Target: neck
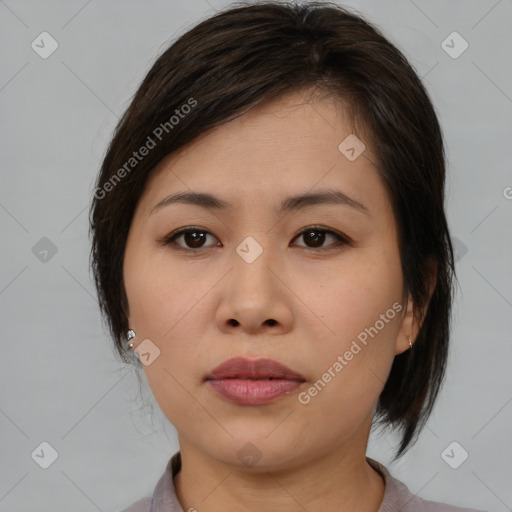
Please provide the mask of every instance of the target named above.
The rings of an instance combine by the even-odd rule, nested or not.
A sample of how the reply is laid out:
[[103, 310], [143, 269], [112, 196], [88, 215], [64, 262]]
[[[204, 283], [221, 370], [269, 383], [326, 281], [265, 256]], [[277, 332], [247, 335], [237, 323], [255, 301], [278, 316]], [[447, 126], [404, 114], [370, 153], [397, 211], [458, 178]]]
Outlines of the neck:
[[182, 464], [181, 470], [174, 479], [177, 496], [184, 510], [204, 510], [210, 512], [227, 512], [243, 510], [249, 512], [267, 510], [282, 512], [333, 510], [341, 509], [345, 512], [378, 512], [384, 496], [385, 486], [382, 476], [366, 461], [365, 452], [344, 449], [334, 450], [290, 467], [257, 472], [254, 468], [244, 469], [223, 463], [198, 450], [180, 438], [180, 449]]

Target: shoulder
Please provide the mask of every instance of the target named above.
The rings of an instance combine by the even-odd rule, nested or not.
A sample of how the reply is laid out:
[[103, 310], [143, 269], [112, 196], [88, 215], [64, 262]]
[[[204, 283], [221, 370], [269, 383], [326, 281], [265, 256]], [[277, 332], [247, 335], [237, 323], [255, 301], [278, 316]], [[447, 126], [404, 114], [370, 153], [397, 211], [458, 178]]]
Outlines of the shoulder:
[[471, 508], [459, 507], [444, 503], [426, 500], [414, 495], [407, 490], [407, 494], [402, 494], [406, 499], [405, 507], [402, 509], [402, 512], [485, 512], [483, 511]]
[[151, 497], [145, 497], [134, 503], [129, 507], [120, 511], [121, 512], [183, 512], [176, 495], [173, 480], [174, 477], [181, 468], [181, 458], [179, 450], [168, 461], [164, 472], [158, 481]]
[[463, 508], [444, 503], [436, 502], [423, 499], [411, 493], [405, 484], [392, 476], [387, 468], [378, 462], [367, 457], [368, 462], [384, 477], [386, 485], [383, 501], [378, 512], [480, 512], [485, 512], [471, 508]]
[[139, 500], [127, 508], [119, 512], [149, 512], [150, 510], [151, 502], [151, 498], [150, 497], [146, 497]]

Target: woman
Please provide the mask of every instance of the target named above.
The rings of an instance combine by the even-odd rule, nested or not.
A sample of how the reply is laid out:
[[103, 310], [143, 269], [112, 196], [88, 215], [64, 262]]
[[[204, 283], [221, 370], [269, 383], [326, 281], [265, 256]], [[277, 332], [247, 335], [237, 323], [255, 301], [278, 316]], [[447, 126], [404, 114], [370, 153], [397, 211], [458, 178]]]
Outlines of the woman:
[[318, 3], [300, 5], [266, 2], [233, 7], [206, 20], [178, 39], [153, 65], [119, 124], [102, 165], [91, 210], [92, 264], [101, 305], [120, 356], [142, 368], [159, 407], [178, 432], [180, 451], [172, 456], [152, 495], [127, 508], [127, 512], [305, 510], [382, 511], [467, 510], [419, 499], [365, 452], [372, 426], [400, 428], [402, 436], [396, 459], [414, 443], [432, 409], [445, 375], [454, 271], [453, 254], [444, 211], [445, 164], [442, 134], [433, 106], [421, 82], [402, 54], [372, 24], [334, 4]]

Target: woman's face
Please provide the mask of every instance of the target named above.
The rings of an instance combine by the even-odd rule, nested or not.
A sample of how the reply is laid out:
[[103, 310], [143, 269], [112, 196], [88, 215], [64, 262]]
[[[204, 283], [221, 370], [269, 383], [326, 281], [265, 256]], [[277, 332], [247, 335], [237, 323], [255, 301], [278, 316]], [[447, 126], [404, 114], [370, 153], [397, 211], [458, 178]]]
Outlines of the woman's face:
[[[412, 320], [412, 304], [405, 304], [396, 226], [389, 197], [373, 163], [376, 159], [367, 143], [364, 151], [350, 139], [338, 147], [352, 132], [339, 105], [330, 100], [305, 101], [304, 95], [292, 94], [258, 108], [218, 128], [161, 162], [151, 177], [136, 210], [127, 242], [124, 264], [124, 277], [129, 306], [129, 326], [136, 331], [135, 347], [144, 363], [145, 374], [159, 407], [178, 431], [182, 451], [186, 445], [220, 462], [236, 466], [247, 465], [246, 454], [258, 461], [254, 468], [286, 468], [329, 453], [364, 454], [376, 402], [388, 376], [395, 355], [408, 349], [408, 334], [414, 338], [418, 332]], [[251, 360], [266, 358], [279, 362], [301, 375], [303, 382], [276, 379], [274, 383], [250, 381], [205, 380], [215, 367], [236, 355]], [[217, 198], [201, 205], [184, 202], [161, 202], [176, 193], [208, 194]], [[331, 192], [343, 201], [286, 201], [289, 197]], [[289, 391], [257, 404], [255, 396], [273, 385]], [[192, 230], [171, 240], [170, 234], [187, 226]], [[234, 391], [239, 394], [235, 401], [217, 390]], [[216, 201], [231, 205], [220, 208]]]

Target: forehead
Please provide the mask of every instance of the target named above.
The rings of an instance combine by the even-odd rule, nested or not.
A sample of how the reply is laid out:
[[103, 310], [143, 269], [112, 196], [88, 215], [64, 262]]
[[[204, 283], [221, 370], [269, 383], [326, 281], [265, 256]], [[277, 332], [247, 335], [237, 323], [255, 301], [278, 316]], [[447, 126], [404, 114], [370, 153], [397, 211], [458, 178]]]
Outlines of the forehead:
[[[147, 206], [161, 200], [164, 194], [174, 191], [207, 191], [217, 196], [225, 198], [235, 206], [244, 204], [261, 205], [263, 200], [273, 198], [273, 204], [281, 197], [313, 192], [317, 189], [337, 188], [360, 202], [375, 202], [377, 195], [385, 193], [384, 187], [377, 170], [375, 157], [364, 134], [354, 135], [355, 129], [342, 105], [331, 98], [305, 93], [292, 93], [256, 107], [245, 114], [206, 133], [164, 159], [155, 169], [147, 186], [144, 199]], [[348, 159], [343, 144], [347, 137], [355, 137], [366, 146], [356, 159]]]

